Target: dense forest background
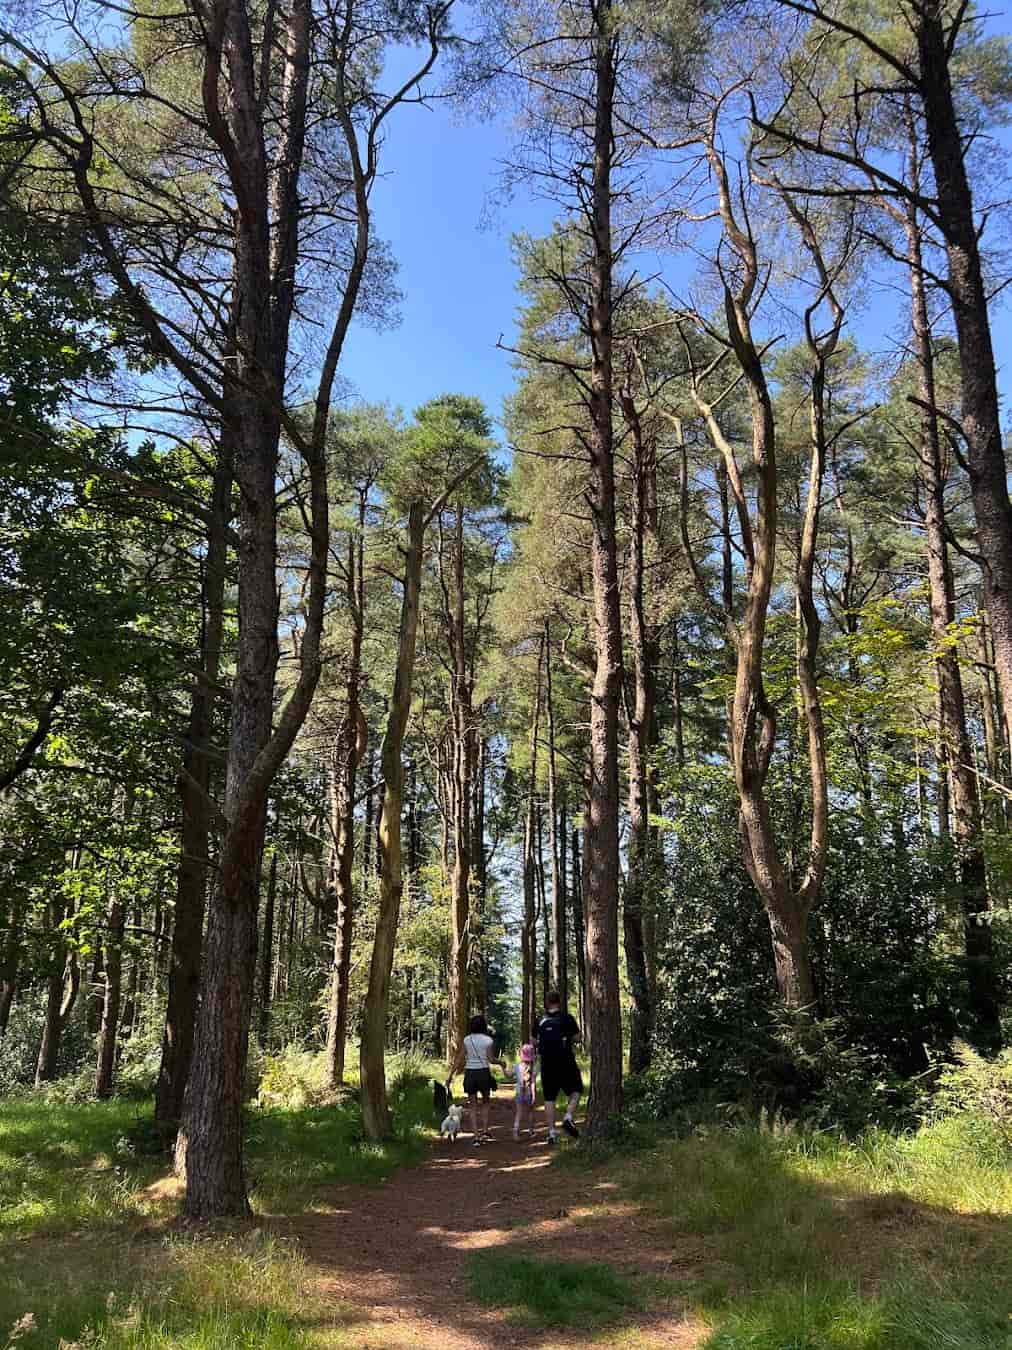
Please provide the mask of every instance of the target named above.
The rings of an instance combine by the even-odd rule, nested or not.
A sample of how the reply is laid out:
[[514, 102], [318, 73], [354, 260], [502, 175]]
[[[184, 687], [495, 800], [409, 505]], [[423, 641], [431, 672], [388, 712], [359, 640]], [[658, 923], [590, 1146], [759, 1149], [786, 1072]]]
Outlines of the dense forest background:
[[[845, 1128], [917, 1122], [944, 1066], [958, 1060], [980, 1077], [1007, 1041], [1012, 924], [1012, 517], [991, 325], [1007, 284], [1009, 47], [965, 4], [613, 4], [600, 0], [497, 6], [355, 0], [94, 4], [9, 9], [0, 39], [0, 410], [2, 506], [0, 557], [0, 1092], [41, 1089], [71, 1097], [151, 1092], [195, 1214], [241, 1213], [247, 1203], [240, 1124], [244, 1101], [291, 1088], [322, 1097], [357, 1081], [368, 1135], [388, 1131], [386, 1055], [453, 1056], [470, 1013], [482, 1010], [512, 1048], [555, 986], [584, 1026], [592, 1073], [588, 1134], [613, 1133], [622, 1115], [762, 1109]], [[551, 204], [553, 229], [512, 238], [520, 307], [461, 337], [460, 383], [407, 410], [392, 368], [383, 403], [361, 402], [342, 382], [342, 358], [364, 325], [389, 325], [399, 302], [396, 267], [370, 203], [399, 123], [438, 98], [504, 128], [503, 189]], [[467, 350], [501, 334], [516, 380], [504, 407], [487, 407], [468, 385]]]

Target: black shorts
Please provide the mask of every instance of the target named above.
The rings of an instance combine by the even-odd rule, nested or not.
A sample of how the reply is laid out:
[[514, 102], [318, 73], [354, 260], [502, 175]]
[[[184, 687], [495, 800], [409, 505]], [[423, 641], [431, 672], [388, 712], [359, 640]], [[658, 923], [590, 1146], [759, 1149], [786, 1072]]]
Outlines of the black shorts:
[[463, 1080], [463, 1088], [465, 1095], [470, 1097], [479, 1095], [488, 1100], [493, 1089], [493, 1085], [491, 1071], [487, 1068], [482, 1069], [465, 1069]]
[[543, 1096], [545, 1103], [554, 1102], [561, 1092], [568, 1097], [574, 1093], [583, 1093], [583, 1083], [579, 1068], [574, 1058], [567, 1057], [556, 1061], [546, 1060], [542, 1062], [541, 1077]]

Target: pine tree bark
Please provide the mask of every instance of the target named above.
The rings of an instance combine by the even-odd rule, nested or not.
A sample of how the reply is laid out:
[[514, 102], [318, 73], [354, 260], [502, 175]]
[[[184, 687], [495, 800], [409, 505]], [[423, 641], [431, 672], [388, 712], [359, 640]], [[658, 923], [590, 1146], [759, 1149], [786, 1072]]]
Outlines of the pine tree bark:
[[403, 885], [401, 843], [401, 815], [403, 791], [402, 747], [410, 710], [419, 610], [423, 544], [426, 518], [422, 502], [414, 502], [409, 510], [395, 679], [381, 752], [381, 771], [385, 787], [379, 830], [380, 879], [377, 921], [360, 1042], [360, 1071], [364, 1128], [369, 1138], [378, 1140], [389, 1134], [391, 1124], [386, 1092], [385, 1057], [390, 982]]
[[541, 672], [544, 655], [544, 637], [539, 642], [534, 701], [531, 724], [527, 802], [525, 816], [523, 855], [523, 874], [524, 908], [521, 938], [522, 971], [521, 1034], [526, 1041], [530, 1039], [537, 1020], [537, 999], [536, 982], [537, 960], [537, 925], [536, 839], [537, 766], [539, 727], [541, 707]]
[[652, 985], [648, 966], [645, 914], [654, 909], [654, 837], [650, 822], [653, 771], [651, 760], [656, 744], [656, 697], [658, 644], [655, 631], [648, 625], [645, 586], [645, 556], [648, 539], [656, 536], [656, 493], [651, 491], [651, 479], [655, 477], [655, 457], [653, 446], [647, 444], [633, 394], [628, 389], [620, 391], [620, 401], [633, 444], [634, 508], [630, 544], [630, 645], [632, 650], [634, 693], [628, 719], [629, 794], [628, 799], [628, 861], [623, 910], [623, 929], [627, 974], [633, 1006], [630, 1031], [629, 1072], [638, 1074], [649, 1067], [654, 1014]]
[[326, 1056], [328, 1086], [335, 1088], [343, 1083], [348, 1025], [349, 988], [355, 912], [353, 873], [355, 837], [354, 818], [357, 771], [366, 749], [367, 729], [360, 702], [361, 658], [365, 619], [364, 550], [367, 492], [360, 492], [357, 536], [349, 540], [346, 567], [347, 604], [351, 623], [351, 640], [344, 714], [335, 747], [330, 786], [331, 798], [331, 836], [333, 841], [330, 884], [337, 908], [327, 1033]]
[[583, 879], [580, 840], [580, 831], [574, 828], [571, 837], [571, 882], [570, 891], [572, 898], [574, 941], [579, 998], [579, 1021], [584, 1033], [585, 1047], [589, 1041], [589, 1027], [587, 1013], [587, 993], [585, 927], [583, 913], [582, 895]]
[[587, 497], [591, 515], [591, 560], [596, 663], [591, 699], [588, 809], [584, 826], [584, 913], [586, 932], [589, 1029], [593, 1058], [586, 1131], [591, 1138], [606, 1136], [616, 1128], [621, 1111], [623, 1055], [618, 956], [619, 841], [618, 723], [623, 671], [621, 610], [617, 560], [613, 427], [613, 319], [612, 158], [613, 154], [616, 45], [611, 0], [601, 0], [591, 9], [594, 82], [591, 211], [590, 307], [589, 480]]
[[551, 940], [551, 984], [560, 996], [564, 1010], [568, 1009], [568, 976], [564, 842], [560, 845], [558, 776], [557, 771], [555, 717], [552, 678], [551, 644], [549, 628], [546, 620], [544, 641], [545, 661], [545, 696], [548, 738], [548, 798], [547, 805], [552, 877]]
[[[946, 533], [944, 469], [938, 424], [931, 329], [925, 290], [920, 228], [915, 208], [908, 203], [905, 220], [910, 281], [913, 346], [918, 372], [921, 424], [918, 470], [924, 497], [925, 535], [929, 577], [931, 622], [938, 695], [940, 734], [947, 765], [971, 1008], [977, 1042], [987, 1050], [1001, 1045], [1000, 1001], [991, 930], [986, 916], [989, 908], [981, 809], [966, 720], [964, 692], [958, 658], [951, 642], [951, 626], [955, 620], [955, 595]], [[912, 179], [917, 182], [916, 140], [911, 136]]]
[[155, 1096], [155, 1120], [163, 1129], [175, 1129], [179, 1122], [192, 1056], [202, 949], [205, 903], [210, 867], [209, 840], [210, 830], [211, 746], [215, 693], [220, 668], [223, 636], [228, 527], [231, 517], [232, 464], [227, 444], [223, 436], [214, 472], [209, 508], [202, 587], [201, 673], [192, 686], [183, 767], [178, 780], [181, 810], [180, 842], [162, 1053]]
[[260, 955], [261, 967], [258, 1034], [258, 1042], [262, 1050], [266, 1048], [269, 1036], [271, 1003], [274, 986], [273, 972], [274, 958], [274, 936], [277, 890], [278, 856], [276, 847], [271, 854]]
[[[451, 693], [452, 755], [450, 796], [453, 839], [453, 864], [450, 881], [451, 942], [449, 1004], [449, 1057], [453, 1058], [467, 1033], [470, 983], [469, 978], [470, 965], [472, 834], [473, 789], [477, 743], [473, 703], [473, 671], [469, 656], [465, 621], [464, 510], [459, 500], [454, 513], [453, 590], [444, 583], [444, 616], [451, 661]], [[442, 574], [442, 550], [439, 566]]]
[[977, 550], [982, 559], [985, 601], [994, 638], [996, 667], [1006, 723], [1012, 726], [1012, 513], [1001, 433], [999, 400], [986, 290], [981, 265], [978, 230], [966, 168], [964, 146], [951, 80], [951, 53], [944, 26], [948, 12], [940, 0], [927, 0], [916, 8], [915, 32], [919, 59], [919, 87], [927, 142], [935, 180], [938, 219], [943, 233], [948, 265], [946, 290], [951, 301], [959, 354], [962, 392], [962, 427], [976, 524]]

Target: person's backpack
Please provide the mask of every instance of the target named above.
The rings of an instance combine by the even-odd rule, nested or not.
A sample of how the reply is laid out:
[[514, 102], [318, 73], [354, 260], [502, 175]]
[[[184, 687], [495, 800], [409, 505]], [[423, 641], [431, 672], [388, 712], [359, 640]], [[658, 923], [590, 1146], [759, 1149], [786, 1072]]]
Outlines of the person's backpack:
[[561, 1013], [557, 1015], [549, 1015], [542, 1019], [538, 1029], [538, 1046], [542, 1058], [557, 1058], [568, 1053], [570, 1049], [570, 1027], [568, 1014]]

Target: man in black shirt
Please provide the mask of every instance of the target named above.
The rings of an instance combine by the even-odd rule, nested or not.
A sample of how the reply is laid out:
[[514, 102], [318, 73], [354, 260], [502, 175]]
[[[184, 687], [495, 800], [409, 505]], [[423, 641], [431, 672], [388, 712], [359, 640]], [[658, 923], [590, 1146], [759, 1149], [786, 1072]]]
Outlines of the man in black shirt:
[[573, 1113], [577, 1107], [583, 1090], [583, 1082], [573, 1049], [574, 1043], [580, 1039], [580, 1028], [572, 1015], [562, 1010], [560, 994], [553, 991], [547, 995], [544, 1014], [533, 1031], [533, 1039], [537, 1047], [541, 1063], [541, 1076], [549, 1145], [554, 1145], [557, 1139], [555, 1127], [555, 1104], [560, 1092], [568, 1096], [568, 1105], [562, 1124], [563, 1130], [574, 1139], [579, 1133], [573, 1120]]

